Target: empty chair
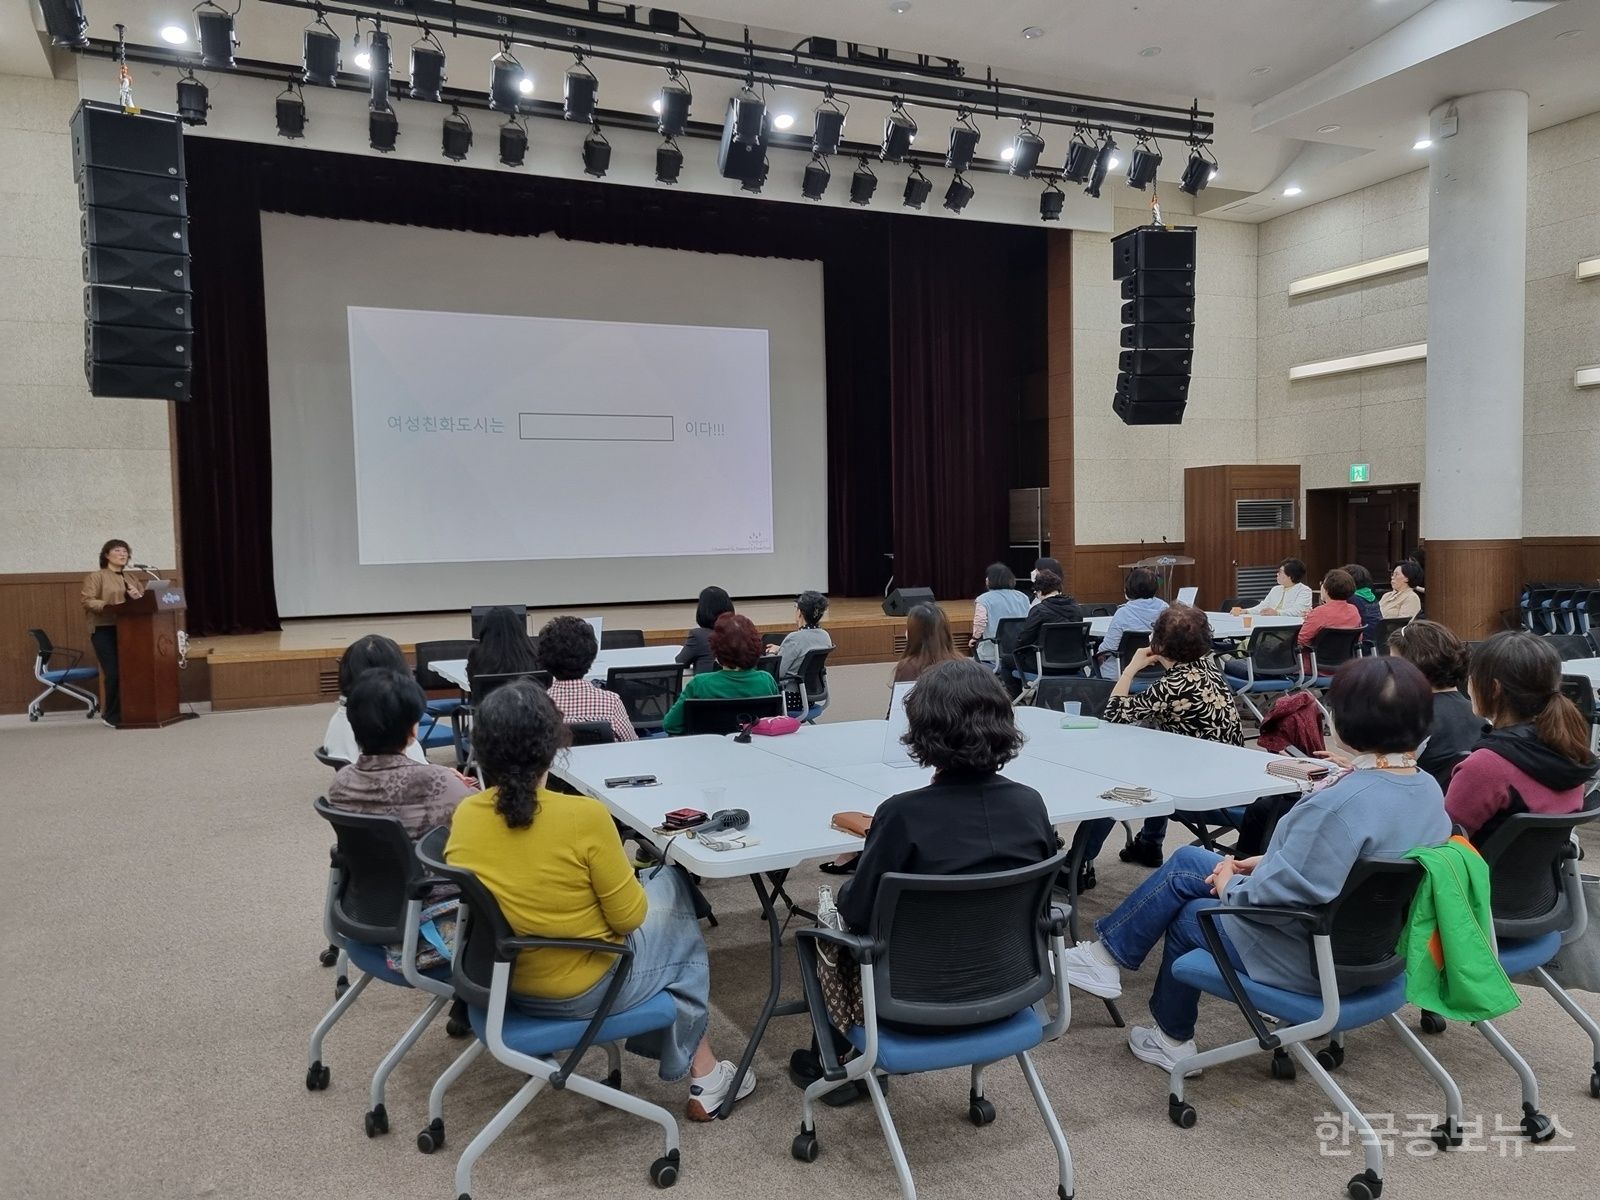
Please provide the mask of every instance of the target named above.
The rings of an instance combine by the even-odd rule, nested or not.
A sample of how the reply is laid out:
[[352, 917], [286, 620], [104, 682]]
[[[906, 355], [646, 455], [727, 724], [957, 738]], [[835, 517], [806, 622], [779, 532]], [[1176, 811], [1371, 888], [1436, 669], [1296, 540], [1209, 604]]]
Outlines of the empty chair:
[[642, 648], [645, 644], [644, 631], [637, 629], [602, 629], [599, 646], [601, 650]]
[[684, 735], [707, 734], [723, 735], [739, 731], [763, 717], [785, 715], [785, 703], [781, 692], [770, 696], [740, 697], [728, 699], [683, 699]]
[[1081, 605], [1085, 618], [1108, 617], [1115, 615], [1118, 605], [1112, 603], [1097, 603]]
[[1050, 623], [1043, 626], [1038, 646], [1016, 648], [1014, 654], [1021, 677], [1028, 680], [1053, 675], [1079, 674], [1092, 669], [1093, 656], [1089, 640], [1089, 623], [1084, 621]]
[[994, 632], [994, 637], [998, 659], [998, 672], [1002, 679], [1011, 678], [1016, 669], [1015, 654], [1018, 636], [1026, 620], [1025, 617], [1002, 618], [997, 622]]
[[767, 654], [761, 656], [757, 661], [756, 668], [770, 674], [775, 681], [781, 681], [781, 654]]
[[1391, 637], [1396, 631], [1409, 625], [1414, 618], [1410, 617], [1382, 618], [1378, 624], [1374, 642], [1371, 648], [1371, 652], [1381, 656], [1390, 654], [1389, 642]]
[[1306, 682], [1307, 686], [1318, 689], [1326, 689], [1331, 683], [1333, 671], [1357, 656], [1359, 644], [1364, 634], [1363, 628], [1326, 628], [1316, 632], [1309, 645], [1310, 662]]
[[636, 731], [643, 736], [661, 731], [663, 719], [681, 693], [687, 668], [679, 664], [661, 666], [611, 667], [607, 674], [605, 687], [619, 696]]
[[616, 741], [615, 731], [608, 721], [581, 721], [567, 724], [573, 746], [612, 744]]
[[[477, 643], [470, 639], [418, 642], [415, 647], [415, 675], [418, 683], [429, 696], [417, 737], [424, 749], [450, 744], [453, 736], [450, 729], [443, 727], [464, 702], [458, 685], [440, 676], [430, 668], [433, 662], [467, 659]], [[454, 695], [435, 697], [430, 694], [439, 691], [453, 691]]]
[[794, 674], [779, 681], [784, 691], [788, 711], [798, 715], [807, 723], [813, 723], [822, 713], [829, 703], [826, 662], [834, 647], [830, 646], [805, 651]]
[[1080, 706], [1080, 715], [1098, 717], [1103, 713], [1114, 686], [1113, 681], [1094, 677], [1060, 676], [1041, 678], [1033, 698], [1033, 705], [1063, 712], [1066, 702], [1077, 702]]
[[1545, 641], [1555, 649], [1563, 662], [1594, 657], [1594, 649], [1586, 635], [1579, 633], [1560, 633], [1547, 635]]
[[1257, 628], [1251, 632], [1245, 659], [1229, 660], [1225, 665], [1225, 679], [1258, 723], [1264, 719], [1264, 714], [1254, 701], [1254, 697], [1282, 695], [1302, 685], [1305, 681], [1301, 658], [1295, 646], [1301, 625]]
[[[85, 651], [64, 647], [56, 647], [43, 629], [31, 628], [28, 632], [35, 642], [37, 651], [34, 663], [34, 678], [45, 685], [44, 690], [29, 703], [27, 710], [30, 721], [38, 721], [43, 713], [42, 703], [52, 695], [59, 695], [85, 705], [87, 709], [86, 717], [93, 719], [100, 711], [98, 697], [74, 685], [96, 679], [99, 674], [98, 668], [78, 666]], [[51, 666], [52, 660], [57, 660], [63, 665]]]

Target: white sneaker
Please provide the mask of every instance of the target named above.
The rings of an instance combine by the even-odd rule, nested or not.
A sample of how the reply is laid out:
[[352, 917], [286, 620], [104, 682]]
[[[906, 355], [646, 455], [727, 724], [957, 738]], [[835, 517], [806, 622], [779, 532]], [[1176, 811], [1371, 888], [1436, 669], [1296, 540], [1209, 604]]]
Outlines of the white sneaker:
[[[1142, 1061], [1156, 1066], [1169, 1074], [1180, 1061], [1196, 1054], [1196, 1045], [1193, 1039], [1180, 1043], [1168, 1038], [1158, 1027], [1130, 1027], [1128, 1043], [1133, 1054]], [[1196, 1078], [1203, 1072], [1197, 1069], [1185, 1073], [1185, 1078]]]
[[1102, 999], [1117, 999], [1122, 993], [1120, 969], [1116, 963], [1098, 942], [1083, 942], [1064, 951], [1068, 984]]
[[[721, 1060], [712, 1075], [697, 1081], [691, 1080], [690, 1097], [687, 1107], [687, 1115], [690, 1120], [698, 1122], [708, 1122], [716, 1119], [719, 1111], [727, 1099], [736, 1069], [735, 1064], [727, 1060]], [[756, 1085], [755, 1073], [753, 1069], [746, 1072], [741, 1082], [736, 1100], [743, 1100], [752, 1093]]]

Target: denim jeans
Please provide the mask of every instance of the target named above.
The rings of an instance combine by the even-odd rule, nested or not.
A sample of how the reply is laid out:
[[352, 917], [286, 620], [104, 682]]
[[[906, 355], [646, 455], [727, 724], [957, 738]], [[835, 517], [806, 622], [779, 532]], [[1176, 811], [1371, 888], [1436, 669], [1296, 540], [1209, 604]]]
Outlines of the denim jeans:
[[[1081, 823], [1073, 840], [1074, 848], [1080, 841], [1087, 843], [1083, 863], [1092, 865], [1117, 822], [1110, 818], [1105, 818]], [[1166, 817], [1146, 818], [1137, 836], [1139, 840], [1149, 841], [1158, 846], [1163, 845], [1170, 819]]]
[[[1161, 965], [1149, 1005], [1152, 1017], [1168, 1037], [1181, 1042], [1193, 1038], [1200, 991], [1178, 981], [1172, 974], [1172, 964], [1188, 950], [1208, 948], [1197, 913], [1220, 904], [1206, 881], [1222, 856], [1189, 845], [1179, 849], [1135, 890], [1115, 911], [1096, 922], [1096, 929], [1107, 952], [1126, 970], [1137, 970], [1159, 939], [1165, 941]], [[1231, 961], [1242, 968], [1241, 960], [1223, 930], [1223, 944]]]

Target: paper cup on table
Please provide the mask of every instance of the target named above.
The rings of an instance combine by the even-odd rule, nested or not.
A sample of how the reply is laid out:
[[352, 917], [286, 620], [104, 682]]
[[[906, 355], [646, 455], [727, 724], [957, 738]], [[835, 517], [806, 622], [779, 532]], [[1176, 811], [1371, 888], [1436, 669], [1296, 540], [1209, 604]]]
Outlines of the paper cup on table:
[[1241, 616], [1242, 626], [1245, 630], [1250, 630], [1253, 626], [1253, 616], [1249, 614], [1245, 614]]
[[702, 788], [703, 811], [710, 815], [722, 808], [726, 789], [722, 786], [707, 786]]

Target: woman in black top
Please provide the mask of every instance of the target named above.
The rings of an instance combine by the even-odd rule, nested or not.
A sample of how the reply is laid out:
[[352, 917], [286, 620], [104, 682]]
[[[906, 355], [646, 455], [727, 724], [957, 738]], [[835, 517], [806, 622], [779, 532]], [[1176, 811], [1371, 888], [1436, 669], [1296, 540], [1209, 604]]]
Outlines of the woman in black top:
[[[1017, 651], [1040, 645], [1044, 626], [1050, 624], [1081, 621], [1083, 617], [1080, 607], [1074, 598], [1062, 593], [1063, 579], [1059, 574], [1048, 569], [1041, 569], [1035, 574], [1039, 596], [1018, 632], [1016, 643]], [[1018, 663], [1026, 665], [1037, 660], [1035, 655], [1017, 653]]]
[[679, 664], [688, 665], [695, 674], [713, 671], [718, 667], [710, 646], [710, 633], [720, 615], [736, 611], [727, 591], [719, 587], [709, 585], [699, 594], [696, 612], [696, 628], [689, 631], [684, 644], [675, 661]]
[[1416, 619], [1390, 634], [1388, 650], [1414, 664], [1427, 678], [1434, 691], [1433, 714], [1427, 740], [1418, 755], [1418, 766], [1436, 779], [1442, 790], [1447, 790], [1456, 764], [1475, 748], [1491, 725], [1475, 712], [1465, 690], [1469, 656], [1465, 645], [1451, 630], [1435, 622]]
[[495, 607], [485, 616], [478, 640], [466, 659], [469, 684], [474, 688], [478, 676], [522, 673], [537, 670], [539, 665], [535, 651], [526, 630], [526, 615], [513, 607]]

